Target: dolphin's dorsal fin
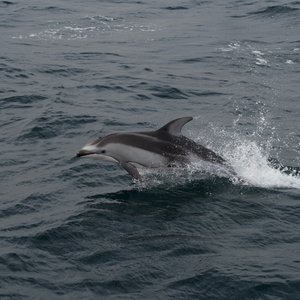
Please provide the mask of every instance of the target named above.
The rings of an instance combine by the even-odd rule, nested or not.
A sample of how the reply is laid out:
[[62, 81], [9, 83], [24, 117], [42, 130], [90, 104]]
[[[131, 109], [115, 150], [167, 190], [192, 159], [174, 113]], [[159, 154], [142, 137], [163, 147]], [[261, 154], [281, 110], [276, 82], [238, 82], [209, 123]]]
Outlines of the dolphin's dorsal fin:
[[181, 131], [183, 126], [187, 123], [194, 119], [191, 117], [184, 117], [176, 119], [172, 121], [171, 121], [156, 131], [159, 132], [166, 132], [172, 135], [181, 135]]

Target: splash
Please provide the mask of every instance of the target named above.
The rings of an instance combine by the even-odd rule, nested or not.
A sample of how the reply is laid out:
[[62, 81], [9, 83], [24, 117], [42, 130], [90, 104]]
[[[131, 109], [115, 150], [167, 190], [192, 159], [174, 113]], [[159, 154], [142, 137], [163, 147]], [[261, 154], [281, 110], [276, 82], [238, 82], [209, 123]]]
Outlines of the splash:
[[222, 154], [231, 167], [217, 165], [205, 162], [200, 160], [192, 162], [183, 168], [151, 169], [140, 169], [141, 174], [144, 179], [142, 182], [137, 182], [138, 188], [146, 188], [163, 185], [170, 187], [174, 186], [202, 180], [211, 181], [218, 179], [225, 179], [226, 181], [236, 185], [242, 185], [253, 186], [263, 188], [293, 188], [300, 189], [300, 180], [299, 171], [296, 171], [297, 168], [290, 168], [282, 166], [276, 166], [271, 163], [267, 152], [259, 145], [253, 141], [245, 139], [226, 144], [223, 149]]
[[300, 175], [297, 167], [288, 167], [284, 166], [277, 161], [270, 160], [272, 147], [274, 143], [280, 143], [280, 139], [276, 133], [276, 129], [270, 121], [270, 116], [262, 104], [259, 110], [253, 131], [249, 133], [245, 136], [243, 133], [238, 131], [238, 125], [243, 117], [239, 115], [233, 123], [232, 131], [227, 131], [213, 124], [207, 134], [203, 137], [195, 137], [195, 139], [205, 144], [225, 158], [233, 168], [240, 180], [234, 182], [264, 188], [295, 188], [300, 189]]
[[258, 143], [250, 140], [246, 140], [240, 141], [240, 140], [232, 145], [227, 146], [225, 151], [224, 156], [230, 163], [238, 175], [240, 177], [244, 179], [245, 183], [258, 187], [269, 188], [296, 188], [300, 189], [300, 178], [296, 172], [285, 173], [286, 167], [279, 168], [274, 166], [270, 163], [268, 152], [261, 147]]
[[203, 161], [195, 161], [184, 167], [173, 168], [151, 169], [139, 169], [139, 171], [142, 176], [143, 180], [139, 181], [134, 180], [135, 187], [139, 190], [146, 190], [160, 188], [160, 189], [172, 191], [173, 189], [191, 184], [199, 184], [207, 186], [215, 185], [216, 184], [220, 186], [225, 185], [232, 184], [236, 184], [240, 179], [238, 178], [227, 169], [221, 166], [214, 165], [207, 163]]
[[[276, 140], [274, 132], [275, 128], [270, 126], [267, 114], [262, 111], [260, 111], [255, 130], [252, 134], [245, 136], [237, 130], [234, 125], [233, 131], [227, 131], [212, 123], [210, 127], [205, 133], [201, 132], [201, 135], [194, 130], [188, 134], [197, 142], [213, 150], [219, 154], [228, 162], [228, 166], [222, 166], [195, 159], [188, 165], [183, 168], [168, 168], [152, 170], [146, 169], [140, 170], [145, 181], [138, 183], [139, 188], [147, 188], [162, 185], [169, 187], [192, 182], [204, 180], [205, 182], [223, 179], [228, 183], [236, 185], [241, 185], [252, 186], [262, 188], [293, 188], [300, 189], [300, 168], [287, 167], [282, 165], [276, 160], [270, 160], [270, 154], [272, 147], [272, 143]], [[268, 132], [269, 139], [265, 139], [266, 133], [266, 128], [270, 128], [273, 132]], [[234, 123], [238, 124], [240, 116]]]

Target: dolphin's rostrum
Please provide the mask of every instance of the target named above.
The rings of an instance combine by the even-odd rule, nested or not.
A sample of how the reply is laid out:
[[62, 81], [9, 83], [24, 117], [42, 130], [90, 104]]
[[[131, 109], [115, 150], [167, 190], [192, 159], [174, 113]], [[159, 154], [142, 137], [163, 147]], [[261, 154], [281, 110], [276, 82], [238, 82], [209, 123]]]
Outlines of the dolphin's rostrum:
[[77, 154], [78, 157], [88, 157], [117, 163], [127, 171], [132, 176], [136, 179], [142, 179], [137, 169], [140, 166], [150, 168], [168, 167], [185, 165], [190, 162], [192, 158], [196, 158], [218, 164], [224, 164], [225, 160], [214, 152], [196, 143], [192, 140], [182, 135], [181, 130], [184, 125], [192, 120], [192, 117], [184, 117], [171, 121], [156, 131], [142, 132], [135, 132], [113, 133], [100, 138], [84, 146]]

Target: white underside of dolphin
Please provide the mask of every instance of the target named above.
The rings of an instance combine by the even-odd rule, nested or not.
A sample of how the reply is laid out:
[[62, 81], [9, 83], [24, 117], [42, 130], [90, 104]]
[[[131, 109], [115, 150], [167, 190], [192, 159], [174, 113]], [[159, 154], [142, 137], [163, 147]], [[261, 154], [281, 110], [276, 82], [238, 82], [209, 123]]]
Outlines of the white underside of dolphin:
[[117, 163], [122, 167], [132, 176], [136, 179], [142, 179], [136, 167], [157, 168], [175, 166], [181, 166], [190, 162], [192, 157], [219, 164], [224, 164], [225, 162], [221, 157], [212, 151], [194, 142], [181, 134], [181, 130], [184, 125], [193, 119], [192, 117], [184, 117], [172, 121], [168, 123], [161, 128], [155, 131], [143, 132], [135, 132], [113, 133], [100, 138], [95, 141], [84, 146], [77, 154], [78, 157], [87, 157]]

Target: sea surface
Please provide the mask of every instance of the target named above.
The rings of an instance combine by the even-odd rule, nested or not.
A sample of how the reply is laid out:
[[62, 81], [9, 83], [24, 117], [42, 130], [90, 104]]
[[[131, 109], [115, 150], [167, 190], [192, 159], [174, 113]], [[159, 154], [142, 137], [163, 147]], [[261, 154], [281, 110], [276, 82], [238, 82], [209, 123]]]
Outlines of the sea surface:
[[[300, 1], [206, 0], [98, 0], [40, 1], [0, 0], [0, 300], [104, 299], [300, 299], [300, 97]], [[141, 170], [144, 181], [136, 183], [125, 171], [114, 164], [75, 157], [78, 150], [87, 143], [110, 132], [155, 130], [169, 121], [182, 116], [193, 116], [194, 120], [184, 127], [184, 134], [225, 158], [235, 170], [236, 176], [200, 160], [183, 168], [160, 170]]]

